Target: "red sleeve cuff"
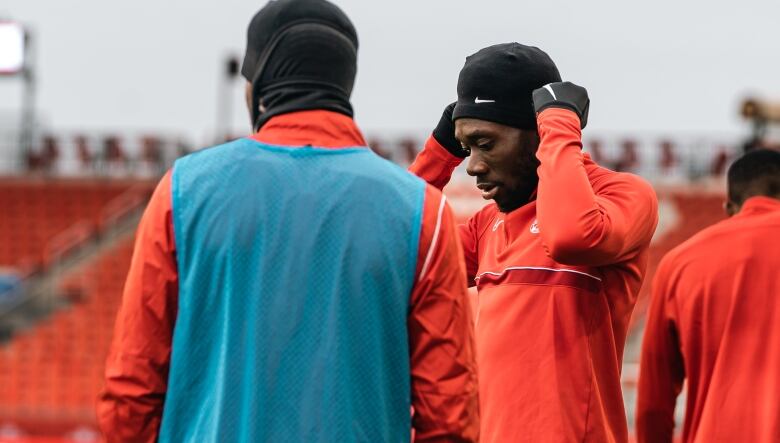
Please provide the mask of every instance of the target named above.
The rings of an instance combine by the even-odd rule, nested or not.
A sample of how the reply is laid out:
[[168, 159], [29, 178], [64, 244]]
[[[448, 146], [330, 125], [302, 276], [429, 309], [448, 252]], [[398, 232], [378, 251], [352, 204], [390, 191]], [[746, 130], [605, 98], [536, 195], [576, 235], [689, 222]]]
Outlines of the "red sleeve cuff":
[[444, 162], [449, 166], [456, 167], [460, 165], [464, 159], [456, 156], [452, 154], [436, 140], [432, 133], [425, 142], [424, 149], [427, 150], [438, 159]]
[[554, 107], [550, 107], [543, 110], [537, 116], [537, 122], [540, 127], [549, 121], [557, 121], [566, 123], [568, 127], [570, 125], [577, 130], [577, 134], [581, 132], [580, 125], [580, 119], [576, 112], [570, 109]]
[[451, 154], [435, 140], [432, 134], [427, 140], [423, 149], [417, 156], [413, 163], [409, 166], [409, 171], [421, 178], [433, 186], [440, 190], [449, 182], [453, 171], [463, 160]]

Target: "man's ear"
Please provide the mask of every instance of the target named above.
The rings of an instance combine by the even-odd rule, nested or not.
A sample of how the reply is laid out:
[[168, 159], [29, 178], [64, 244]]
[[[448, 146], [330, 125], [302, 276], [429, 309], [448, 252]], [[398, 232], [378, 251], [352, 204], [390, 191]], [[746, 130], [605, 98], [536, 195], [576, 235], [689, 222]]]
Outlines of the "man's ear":
[[520, 137], [523, 144], [528, 149], [533, 153], [537, 152], [540, 142], [540, 138], [537, 129], [529, 130], [525, 130], [524, 128], [521, 132]]
[[[252, 108], [253, 97], [252, 94], [253, 88], [251, 82], [247, 81], [245, 88], [245, 98], [250, 120], [251, 120], [253, 115]], [[254, 121], [249, 124], [254, 125]]]
[[253, 90], [251, 82], [247, 81], [245, 87], [245, 99], [248, 111], [249, 110], [251, 110], [252, 106], [252, 90]]
[[729, 217], [736, 215], [739, 211], [741, 209], [740, 206], [729, 199], [730, 200], [727, 200], [724, 206], [727, 213]]

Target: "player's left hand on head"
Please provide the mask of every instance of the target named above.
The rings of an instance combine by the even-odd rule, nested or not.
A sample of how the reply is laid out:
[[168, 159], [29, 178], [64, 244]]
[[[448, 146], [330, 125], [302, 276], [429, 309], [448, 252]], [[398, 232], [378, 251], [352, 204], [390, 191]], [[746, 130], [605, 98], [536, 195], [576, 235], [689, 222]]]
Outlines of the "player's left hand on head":
[[453, 113], [457, 102], [453, 102], [446, 107], [443, 112], [439, 122], [433, 131], [433, 136], [436, 141], [449, 152], [453, 155], [459, 158], [466, 158], [470, 153], [466, 150], [465, 150], [460, 142], [455, 136], [455, 125], [453, 121]]
[[568, 109], [573, 111], [580, 117], [581, 128], [586, 127], [590, 101], [586, 89], [571, 82], [555, 82], [546, 85], [533, 91], [533, 99], [535, 110], [537, 115], [547, 108], [559, 108]]

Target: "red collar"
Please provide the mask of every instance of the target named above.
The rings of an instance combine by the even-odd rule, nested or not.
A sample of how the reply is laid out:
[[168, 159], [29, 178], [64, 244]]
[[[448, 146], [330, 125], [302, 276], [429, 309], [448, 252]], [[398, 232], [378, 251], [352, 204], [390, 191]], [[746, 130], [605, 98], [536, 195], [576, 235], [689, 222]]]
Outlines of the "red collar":
[[262, 143], [280, 146], [304, 146], [308, 145], [316, 147], [333, 148], [364, 147], [366, 143], [360, 131], [351, 117], [335, 112], [323, 110], [306, 110], [279, 115], [273, 117], [261, 127], [260, 131], [249, 138]]
[[771, 197], [763, 196], [755, 196], [747, 199], [743, 204], [737, 216], [764, 213], [772, 211], [780, 210], [780, 200]]

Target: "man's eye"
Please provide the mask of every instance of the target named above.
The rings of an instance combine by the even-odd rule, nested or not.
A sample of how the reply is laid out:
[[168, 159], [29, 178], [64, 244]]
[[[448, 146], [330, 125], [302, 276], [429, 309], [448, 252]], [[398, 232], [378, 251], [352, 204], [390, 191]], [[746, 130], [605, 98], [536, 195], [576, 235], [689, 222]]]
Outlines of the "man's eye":
[[461, 143], [461, 147], [463, 150], [464, 151], [470, 153], [471, 151], [471, 149], [465, 144]]
[[477, 148], [481, 150], [488, 150], [492, 148], [493, 144], [492, 142], [486, 142], [478, 142], [476, 145]]

